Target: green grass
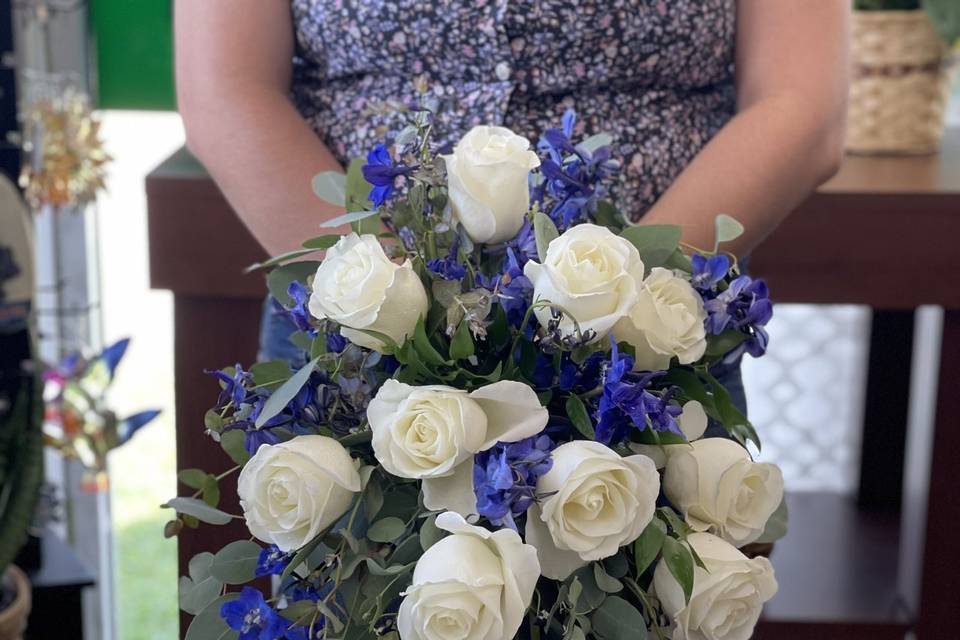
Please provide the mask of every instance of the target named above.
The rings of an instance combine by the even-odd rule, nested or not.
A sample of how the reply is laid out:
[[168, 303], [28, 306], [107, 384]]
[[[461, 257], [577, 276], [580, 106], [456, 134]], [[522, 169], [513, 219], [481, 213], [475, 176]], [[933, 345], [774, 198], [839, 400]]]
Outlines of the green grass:
[[175, 640], [178, 636], [177, 573], [176, 540], [166, 540], [162, 534], [163, 525], [170, 517], [170, 511], [160, 509], [159, 505], [174, 495], [176, 489], [174, 442], [172, 416], [170, 412], [162, 415], [157, 422], [146, 427], [125, 446], [110, 455], [115, 555], [115, 599], [119, 624], [119, 640]]

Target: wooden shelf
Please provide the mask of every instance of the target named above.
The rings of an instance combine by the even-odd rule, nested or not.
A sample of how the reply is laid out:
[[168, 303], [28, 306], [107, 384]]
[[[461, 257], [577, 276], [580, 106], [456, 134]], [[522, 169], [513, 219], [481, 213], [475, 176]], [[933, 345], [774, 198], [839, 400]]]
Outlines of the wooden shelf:
[[[831, 493], [796, 493], [788, 495], [790, 530], [787, 537], [777, 543], [771, 557], [779, 584], [779, 592], [765, 607], [763, 623], [757, 634], [757, 639], [804, 638], [903, 638], [909, 623], [909, 615], [898, 593], [897, 565], [899, 536], [899, 517], [895, 514], [866, 512], [858, 509], [853, 496]], [[833, 632], [825, 634], [825, 623], [833, 626]]]

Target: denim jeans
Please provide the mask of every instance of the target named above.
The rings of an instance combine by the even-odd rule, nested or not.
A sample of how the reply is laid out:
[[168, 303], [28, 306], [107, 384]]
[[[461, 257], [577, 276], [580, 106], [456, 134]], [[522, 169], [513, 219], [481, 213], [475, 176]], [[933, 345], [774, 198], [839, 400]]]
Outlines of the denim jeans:
[[[286, 314], [277, 311], [269, 296], [264, 303], [261, 323], [259, 360], [287, 360], [295, 370], [301, 367], [307, 362], [306, 353], [288, 339], [296, 331], [296, 327]], [[725, 387], [731, 395], [735, 405], [746, 415], [746, 401], [742, 379], [740, 359], [729, 365], [719, 365], [714, 368], [712, 373]], [[706, 434], [712, 436], [727, 436], [721, 425], [711, 423]]]

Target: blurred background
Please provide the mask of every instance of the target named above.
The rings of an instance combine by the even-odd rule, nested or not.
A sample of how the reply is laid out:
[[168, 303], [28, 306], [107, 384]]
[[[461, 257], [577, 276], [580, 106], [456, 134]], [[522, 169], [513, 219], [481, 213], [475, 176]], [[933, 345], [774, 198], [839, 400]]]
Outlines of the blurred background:
[[[92, 0], [0, 0], [0, 159], [5, 176], [24, 191], [25, 205], [4, 201], [0, 216], [10, 219], [28, 210], [36, 261], [34, 309], [40, 327], [38, 353], [52, 368], [77, 351], [95, 360], [103, 348], [129, 337], [125, 356], [113, 372], [103, 405], [119, 417], [155, 408], [163, 411], [97, 465], [63, 444], [45, 447], [47, 510], [33, 531], [43, 542], [44, 560], [60, 566], [36, 569], [35, 589], [45, 588], [47, 577], [57, 598], [78, 593], [77, 618], [81, 628], [57, 637], [114, 640], [176, 638], [179, 634], [177, 541], [162, 534], [169, 515], [158, 507], [177, 492], [174, 366], [174, 295], [152, 279], [146, 178], [162, 164], [161, 178], [197, 168], [165, 162], [184, 145], [183, 128], [174, 106], [170, 5], [167, 1]], [[874, 312], [863, 304], [780, 304], [770, 326], [771, 346], [766, 359], [746, 361], [744, 368], [751, 417], [766, 444], [759, 457], [781, 465], [790, 492], [855, 497], [860, 489], [865, 405], [871, 336], [878, 337]], [[960, 163], [960, 94], [954, 81], [957, 57], [937, 30], [948, 32], [939, 14], [881, 1], [860, 3], [854, 34], [855, 64], [862, 70], [884, 65], [898, 70], [883, 83], [871, 74], [854, 74], [849, 145], [858, 162], [905, 162], [924, 175], [945, 175], [940, 163]], [[71, 153], [87, 153], [93, 176], [84, 190], [57, 199], [38, 185], [37, 158], [57, 127], [98, 126]], [[931, 306], [890, 319], [882, 326], [906, 343], [916, 386], [935, 387], [941, 309]], [[894, 620], [902, 626], [909, 597], [879, 603], [882, 612], [855, 609], [850, 618]], [[930, 396], [924, 405], [914, 393], [913, 404], [903, 407], [905, 423], [932, 422]], [[888, 556], [890, 593], [902, 587], [908, 571]], [[894, 485], [897, 499], [874, 511], [880, 520], [898, 522], [900, 485]], [[883, 9], [896, 9], [921, 26], [880, 20]], [[879, 544], [907, 544], [895, 523], [892, 542], [881, 534]], [[888, 165], [860, 165], [860, 170], [899, 173]], [[197, 414], [187, 428], [202, 433], [202, 414]], [[927, 42], [935, 54], [923, 53], [917, 42]], [[38, 625], [28, 638], [46, 638]], [[821, 608], [806, 618], [835, 614]], [[918, 28], [928, 40], [906, 33]], [[212, 401], [213, 386], [200, 390]], [[49, 606], [41, 593], [35, 607]], [[206, 362], [210, 368], [232, 363]]]

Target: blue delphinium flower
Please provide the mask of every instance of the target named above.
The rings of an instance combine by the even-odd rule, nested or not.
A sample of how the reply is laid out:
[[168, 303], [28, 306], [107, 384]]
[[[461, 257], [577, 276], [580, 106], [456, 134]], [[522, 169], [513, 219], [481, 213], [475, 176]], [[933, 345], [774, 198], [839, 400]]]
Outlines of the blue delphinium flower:
[[576, 388], [591, 390], [597, 387], [600, 383], [600, 378], [602, 371], [602, 366], [605, 357], [603, 352], [598, 351], [591, 353], [580, 365], [574, 362], [569, 352], [564, 352], [562, 357], [559, 381], [559, 388], [564, 391], [570, 391]]
[[713, 289], [727, 274], [729, 270], [730, 264], [729, 258], [724, 255], [716, 255], [708, 258], [700, 254], [694, 254], [691, 258], [693, 269], [693, 273], [691, 279], [691, 285], [698, 290], [703, 291], [708, 291]]
[[597, 412], [599, 418], [595, 432], [597, 441], [608, 445], [622, 443], [633, 427], [643, 431], [649, 426], [656, 431], [672, 433], [683, 436], [676, 419], [683, 409], [671, 403], [669, 391], [658, 397], [648, 389], [650, 382], [663, 375], [663, 371], [632, 373], [634, 360], [631, 356], [619, 354], [616, 344], [611, 337], [612, 349], [611, 357], [605, 372], [602, 391]]
[[253, 377], [251, 373], [244, 370], [239, 363], [235, 365], [233, 375], [230, 375], [220, 370], [205, 370], [206, 373], [215, 377], [222, 383], [223, 387], [217, 401], [216, 408], [221, 409], [225, 408], [231, 401], [236, 408], [247, 398], [248, 390], [253, 384]]
[[533, 225], [530, 220], [525, 218], [520, 230], [515, 238], [507, 243], [507, 247], [513, 250], [517, 264], [522, 269], [526, 262], [532, 259], [534, 260], [538, 259], [538, 253]]
[[505, 270], [499, 281], [499, 301], [507, 317], [508, 322], [515, 327], [519, 327], [528, 310], [533, 298], [533, 285], [528, 278], [524, 275], [522, 267], [513, 250], [508, 248], [505, 264]]
[[765, 282], [759, 279], [755, 280], [742, 274], [730, 282], [728, 288], [704, 302], [704, 307], [707, 312], [706, 328], [711, 334], [718, 335], [729, 329], [740, 331], [749, 337], [724, 357], [724, 362], [729, 363], [733, 362], [745, 352], [755, 357], [759, 357], [765, 353], [769, 338], [764, 326], [771, 320], [773, 310], [768, 288]]
[[455, 240], [450, 249], [446, 257], [430, 259], [427, 264], [427, 269], [445, 280], [462, 280], [466, 274], [466, 268], [458, 259], [459, 245], [459, 241]]
[[538, 478], [548, 472], [552, 466], [551, 452], [555, 445], [549, 436], [543, 434], [512, 443], [497, 443], [494, 447], [475, 456], [474, 463], [474, 484], [478, 512], [496, 526], [505, 526], [518, 530], [514, 518], [523, 514], [536, 499], [535, 487]]
[[538, 150], [542, 156], [541, 176], [533, 179], [531, 190], [531, 202], [537, 202], [550, 217], [561, 231], [576, 223], [591, 219], [604, 192], [603, 180], [619, 170], [619, 163], [611, 157], [610, 148], [605, 146], [589, 149], [585, 145], [572, 143], [572, 138], [576, 117], [573, 110], [568, 110], [563, 116], [561, 127], [546, 130], [538, 143]]
[[312, 316], [309, 311], [308, 304], [310, 293], [307, 289], [301, 282], [294, 280], [289, 285], [287, 289], [287, 294], [294, 302], [290, 307], [282, 304], [277, 300], [274, 301], [281, 311], [287, 315], [299, 331], [303, 331], [312, 337], [317, 336], [317, 330], [312, 323]]
[[225, 603], [221, 607], [220, 614], [229, 627], [240, 634], [238, 640], [276, 640], [283, 637], [286, 630], [287, 624], [265, 601], [260, 591], [250, 587], [244, 587], [238, 598]]
[[279, 575], [283, 573], [293, 556], [293, 554], [283, 552], [275, 545], [271, 545], [262, 549], [258, 557], [257, 565], [255, 571], [255, 576], [260, 577], [270, 575]]
[[362, 167], [362, 173], [367, 182], [375, 186], [370, 193], [369, 198], [375, 208], [381, 206], [393, 193], [395, 180], [397, 176], [410, 174], [416, 168], [400, 164], [394, 164], [393, 160], [387, 147], [383, 144], [379, 144], [367, 154], [367, 164]]
[[338, 332], [331, 332], [326, 335], [326, 347], [329, 352], [336, 353], [340, 353], [347, 347], [347, 340]]
[[[333, 582], [328, 582], [318, 589], [308, 583], [300, 582], [285, 590], [285, 595], [289, 603], [294, 603], [306, 600], [317, 602], [328, 597], [333, 588]], [[326, 623], [326, 616], [318, 615], [315, 620], [308, 620], [303, 624], [291, 625], [286, 634], [287, 640], [321, 640], [325, 636], [324, 631]], [[333, 600], [327, 602], [327, 609], [332, 612], [338, 617], [345, 618], [344, 612], [346, 611], [345, 601], [341, 593], [337, 592]]]

